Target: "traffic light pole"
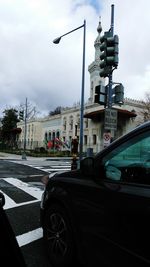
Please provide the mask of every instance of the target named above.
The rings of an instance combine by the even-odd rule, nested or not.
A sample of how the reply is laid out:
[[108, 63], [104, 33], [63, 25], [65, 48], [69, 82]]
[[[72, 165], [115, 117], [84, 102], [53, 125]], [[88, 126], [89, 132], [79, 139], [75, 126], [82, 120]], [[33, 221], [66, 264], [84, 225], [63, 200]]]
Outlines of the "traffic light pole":
[[[113, 71], [111, 71], [110, 75], [109, 73], [109, 77], [108, 92], [108, 108], [111, 108], [112, 106], [112, 90], [113, 80], [112, 75]], [[111, 24], [110, 28], [111, 36], [113, 36], [114, 32], [114, 6], [112, 3], [111, 8]]]

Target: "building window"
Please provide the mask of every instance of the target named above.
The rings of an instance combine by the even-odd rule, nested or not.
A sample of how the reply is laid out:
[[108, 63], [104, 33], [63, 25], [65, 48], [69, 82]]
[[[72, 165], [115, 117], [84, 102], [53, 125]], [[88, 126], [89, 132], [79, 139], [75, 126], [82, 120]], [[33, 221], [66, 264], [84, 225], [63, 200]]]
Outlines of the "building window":
[[60, 135], [59, 131], [56, 132], [56, 136], [59, 140]]
[[44, 144], [47, 145], [48, 140], [48, 136], [47, 132], [45, 132], [44, 139]]
[[53, 132], [53, 135], [52, 140], [56, 139], [55, 138], [55, 132]]
[[49, 132], [49, 139], [47, 140], [51, 140], [51, 132]]
[[84, 135], [84, 144], [87, 145], [87, 135]]
[[91, 85], [91, 89], [93, 92], [93, 84], [94, 84], [92, 80]]
[[73, 118], [74, 117], [70, 116], [69, 121], [70, 126], [70, 130], [73, 130]]
[[85, 122], [85, 128], [88, 128], [88, 119], [86, 119]]
[[96, 135], [94, 133], [93, 138], [93, 145], [96, 145]]
[[67, 122], [65, 117], [63, 120], [63, 130], [66, 131], [66, 128]]

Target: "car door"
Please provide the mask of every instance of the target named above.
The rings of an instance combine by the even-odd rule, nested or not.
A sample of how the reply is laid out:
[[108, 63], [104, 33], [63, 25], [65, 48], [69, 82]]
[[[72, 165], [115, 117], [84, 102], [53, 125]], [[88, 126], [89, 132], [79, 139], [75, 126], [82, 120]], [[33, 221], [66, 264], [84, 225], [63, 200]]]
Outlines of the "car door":
[[139, 264], [142, 266], [150, 263], [149, 258], [149, 249], [147, 245], [150, 235], [149, 227], [150, 223], [150, 137], [150, 131], [149, 130], [129, 137], [116, 144], [96, 158], [93, 170], [90, 174], [84, 175], [73, 185], [75, 196], [75, 206], [78, 213], [77, 219], [82, 231], [84, 246], [91, 252], [86, 254], [87, 259], [90, 256], [89, 266], [97, 266], [98, 261], [103, 261], [107, 264], [119, 264], [116, 266], [128, 266], [128, 263], [133, 264]]
[[110, 191], [105, 202], [105, 215], [107, 214], [108, 219], [112, 227], [107, 224], [105, 230], [106, 236], [114, 245], [114, 247], [118, 247], [119, 252], [118, 256], [121, 260], [121, 255], [126, 255], [125, 260], [130, 258], [130, 263], [135, 263], [146, 266], [150, 265], [150, 256], [148, 244], [150, 239], [150, 227], [149, 229], [150, 221], [150, 131], [148, 130], [131, 138], [108, 153], [103, 157], [102, 162], [105, 171], [104, 174], [104, 185]]

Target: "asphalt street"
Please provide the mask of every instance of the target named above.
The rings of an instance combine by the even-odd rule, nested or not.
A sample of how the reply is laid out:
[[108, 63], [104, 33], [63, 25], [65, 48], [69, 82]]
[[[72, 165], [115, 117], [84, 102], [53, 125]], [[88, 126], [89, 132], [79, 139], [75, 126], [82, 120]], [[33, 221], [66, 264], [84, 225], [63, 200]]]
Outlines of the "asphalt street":
[[6, 155], [0, 153], [0, 189], [4, 194], [6, 202], [4, 208], [11, 224], [15, 234], [20, 247], [23, 253], [27, 266], [28, 267], [50, 267], [44, 247], [42, 236], [42, 230], [40, 226], [40, 202], [44, 186], [41, 181], [42, 176], [51, 172], [59, 171], [63, 170], [70, 169], [70, 159], [56, 159], [48, 160], [44, 158], [27, 158], [27, 160], [22, 160], [20, 156], [4, 154]]

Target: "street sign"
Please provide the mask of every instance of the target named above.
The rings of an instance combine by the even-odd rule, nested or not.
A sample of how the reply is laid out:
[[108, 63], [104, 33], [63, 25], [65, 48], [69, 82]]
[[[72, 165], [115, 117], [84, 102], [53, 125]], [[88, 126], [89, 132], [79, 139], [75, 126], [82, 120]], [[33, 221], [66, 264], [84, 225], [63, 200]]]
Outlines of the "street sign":
[[108, 146], [111, 142], [111, 133], [109, 132], [104, 132], [103, 137], [103, 144], [104, 148]]
[[115, 110], [111, 108], [106, 108], [105, 111], [105, 118], [104, 125], [104, 129], [115, 130], [117, 130], [117, 114], [118, 114], [117, 110]]

